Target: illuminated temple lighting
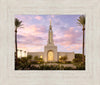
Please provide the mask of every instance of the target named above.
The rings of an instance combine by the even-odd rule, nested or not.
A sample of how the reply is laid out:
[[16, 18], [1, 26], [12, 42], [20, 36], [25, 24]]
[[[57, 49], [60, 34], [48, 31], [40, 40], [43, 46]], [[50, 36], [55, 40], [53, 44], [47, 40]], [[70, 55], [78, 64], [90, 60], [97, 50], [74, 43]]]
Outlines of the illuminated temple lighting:
[[61, 58], [61, 56], [58, 57]]
[[40, 58], [43, 58], [41, 54]]

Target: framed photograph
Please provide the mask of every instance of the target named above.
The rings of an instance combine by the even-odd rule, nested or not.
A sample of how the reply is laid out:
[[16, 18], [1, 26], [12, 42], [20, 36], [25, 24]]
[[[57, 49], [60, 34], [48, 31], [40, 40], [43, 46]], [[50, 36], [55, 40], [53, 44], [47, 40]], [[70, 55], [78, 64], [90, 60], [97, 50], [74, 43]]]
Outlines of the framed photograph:
[[85, 1], [81, 0], [76, 1], [72, 0], [62, 0], [64, 1], [56, 0], [36, 0], [30, 0], [26, 1], [22, 0], [2, 0], [4, 1], [0, 1], [0, 7], [1, 11], [0, 16], [0, 40], [1, 38], [0, 45], [0, 79], [0, 85], [55, 85], [76, 85], [74, 84], [81, 85], [98, 85], [100, 84], [99, 79], [100, 69], [100, 65], [99, 61], [100, 57], [99, 46], [100, 48], [100, 31], [99, 27], [100, 27], [99, 21], [100, 15], [100, 9], [99, 0], [94, 0], [90, 1], [84, 0]]
[[[85, 15], [15, 15], [15, 49], [16, 47], [15, 53], [16, 51], [15, 60], [15, 70], [85, 70], [85, 53], [84, 55], [85, 47]], [[82, 44], [83, 42], [83, 46]]]

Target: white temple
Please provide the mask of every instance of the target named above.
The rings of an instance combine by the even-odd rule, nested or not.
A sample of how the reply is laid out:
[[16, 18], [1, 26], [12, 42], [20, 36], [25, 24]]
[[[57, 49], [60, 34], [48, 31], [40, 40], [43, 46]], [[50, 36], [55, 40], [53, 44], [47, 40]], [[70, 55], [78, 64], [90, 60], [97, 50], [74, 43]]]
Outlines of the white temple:
[[50, 23], [48, 35], [48, 41], [46, 46], [44, 46], [44, 52], [28, 52], [28, 55], [32, 55], [32, 59], [34, 59], [35, 55], [36, 56], [43, 58], [44, 61], [47, 62], [57, 62], [59, 59], [60, 58], [63, 56], [67, 56], [67, 61], [72, 61], [75, 57], [75, 56], [74, 52], [57, 52], [57, 46], [54, 45], [53, 36], [53, 32], [51, 24], [51, 20]]

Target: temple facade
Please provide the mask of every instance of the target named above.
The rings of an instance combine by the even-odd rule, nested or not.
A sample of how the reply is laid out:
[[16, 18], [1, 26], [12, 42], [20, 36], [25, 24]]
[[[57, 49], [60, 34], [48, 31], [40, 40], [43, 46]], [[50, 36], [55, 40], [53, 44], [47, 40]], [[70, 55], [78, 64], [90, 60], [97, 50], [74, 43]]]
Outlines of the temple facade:
[[51, 20], [50, 23], [48, 34], [48, 39], [47, 44], [48, 45], [44, 46], [44, 52], [28, 52], [27, 56], [28, 55], [32, 55], [32, 59], [34, 59], [35, 56], [37, 56], [41, 58], [44, 58], [42, 59], [46, 62], [57, 62], [59, 59], [60, 58], [64, 56], [67, 56], [67, 61], [72, 61], [75, 57], [75, 56], [74, 52], [58, 52], [57, 50], [57, 46], [54, 45], [53, 34], [52, 26], [51, 25]]

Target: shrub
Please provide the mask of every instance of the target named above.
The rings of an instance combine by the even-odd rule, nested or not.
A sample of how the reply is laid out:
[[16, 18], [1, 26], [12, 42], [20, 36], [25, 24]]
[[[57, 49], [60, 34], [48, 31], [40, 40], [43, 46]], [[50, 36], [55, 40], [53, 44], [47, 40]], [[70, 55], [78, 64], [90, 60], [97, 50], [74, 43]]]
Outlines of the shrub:
[[38, 64], [38, 61], [31, 61], [31, 64]]
[[32, 55], [27, 55], [27, 59], [32, 59]]
[[69, 61], [66, 61], [66, 64], [71, 64], [73, 62]]
[[44, 63], [43, 58], [38, 58], [40, 57], [36, 56], [34, 57], [34, 61], [37, 61], [39, 63], [43, 63], [43, 61]]
[[59, 62], [65, 63], [67, 59], [67, 56], [61, 56], [63, 57], [59, 58]]
[[84, 63], [80, 63], [82, 64], [77, 65], [77, 70], [85, 70], [85, 64]]

